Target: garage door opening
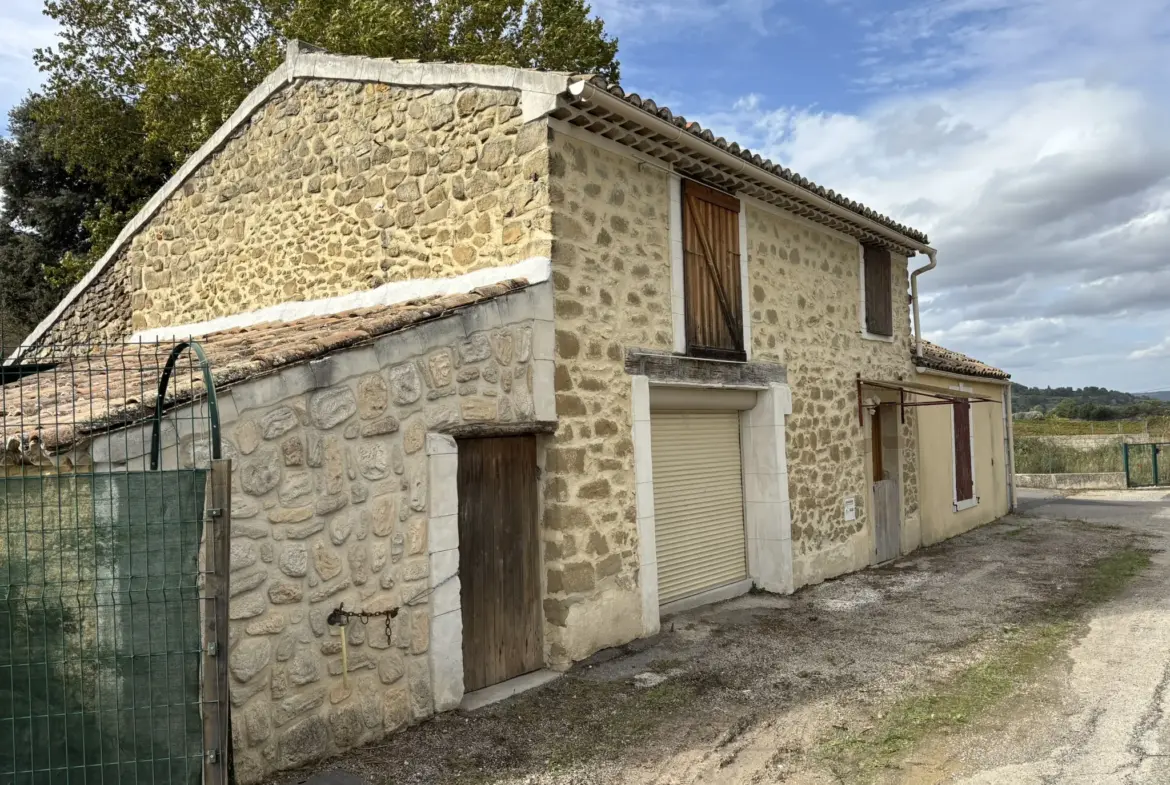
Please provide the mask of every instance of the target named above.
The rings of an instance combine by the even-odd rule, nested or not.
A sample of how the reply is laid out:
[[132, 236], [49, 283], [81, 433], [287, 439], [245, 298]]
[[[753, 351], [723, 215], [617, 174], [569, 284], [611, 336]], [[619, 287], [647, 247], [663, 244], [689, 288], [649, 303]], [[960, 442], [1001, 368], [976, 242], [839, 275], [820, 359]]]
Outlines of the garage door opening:
[[653, 465], [654, 505], [659, 602], [665, 604], [743, 580], [747, 577], [746, 546], [739, 411], [678, 411], [668, 410], [651, 412], [651, 441]]

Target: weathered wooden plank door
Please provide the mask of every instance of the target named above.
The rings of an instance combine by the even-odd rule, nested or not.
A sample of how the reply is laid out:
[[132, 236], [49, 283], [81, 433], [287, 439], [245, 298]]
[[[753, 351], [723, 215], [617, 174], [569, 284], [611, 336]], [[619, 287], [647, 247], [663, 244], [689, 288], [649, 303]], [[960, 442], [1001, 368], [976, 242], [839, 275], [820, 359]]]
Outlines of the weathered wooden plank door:
[[464, 681], [466, 691], [473, 691], [541, 668], [543, 659], [540, 594], [536, 448], [535, 436], [464, 439], [459, 444], [457, 484], [459, 504], [459, 551], [463, 628]]
[[881, 563], [898, 557], [901, 552], [900, 517], [900, 497], [897, 479], [890, 476], [886, 470], [884, 434], [885, 422], [888, 412], [886, 407], [878, 406], [871, 417], [872, 483], [875, 547], [874, 562]]

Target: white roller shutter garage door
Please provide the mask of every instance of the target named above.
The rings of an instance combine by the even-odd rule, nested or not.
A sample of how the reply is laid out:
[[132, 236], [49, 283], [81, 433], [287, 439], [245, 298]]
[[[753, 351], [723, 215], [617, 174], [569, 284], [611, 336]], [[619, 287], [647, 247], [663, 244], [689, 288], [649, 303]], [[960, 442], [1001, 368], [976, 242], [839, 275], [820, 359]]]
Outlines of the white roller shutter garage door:
[[653, 464], [654, 504], [659, 600], [663, 604], [746, 578], [745, 534], [739, 420], [738, 411], [653, 411], [651, 439]]

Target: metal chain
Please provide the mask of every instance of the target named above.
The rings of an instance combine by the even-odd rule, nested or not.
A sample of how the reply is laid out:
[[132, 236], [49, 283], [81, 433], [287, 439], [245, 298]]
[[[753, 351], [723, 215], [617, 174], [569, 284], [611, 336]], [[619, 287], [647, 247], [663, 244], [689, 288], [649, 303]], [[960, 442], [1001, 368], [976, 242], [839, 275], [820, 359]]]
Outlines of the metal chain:
[[345, 627], [351, 619], [358, 619], [363, 624], [367, 624], [373, 618], [384, 617], [387, 642], [391, 641], [392, 620], [397, 617], [402, 606], [414, 606], [445, 584], [458, 576], [458, 569], [455, 572], [435, 585], [416, 594], [398, 606], [383, 611], [373, 612], [345, 610], [343, 602], [331, 612], [326, 619], [327, 625]]

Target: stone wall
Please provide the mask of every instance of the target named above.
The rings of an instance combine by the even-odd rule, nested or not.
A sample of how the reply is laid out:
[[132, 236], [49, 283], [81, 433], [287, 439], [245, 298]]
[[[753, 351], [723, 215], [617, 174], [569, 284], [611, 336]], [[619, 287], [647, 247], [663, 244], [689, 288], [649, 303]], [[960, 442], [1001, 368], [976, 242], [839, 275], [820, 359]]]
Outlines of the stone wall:
[[[630, 347], [672, 352], [669, 178], [659, 165], [641, 165], [632, 157], [554, 130], [550, 144], [550, 198], [553, 214], [553, 280], [556, 291], [556, 376], [559, 426], [546, 477], [546, 562], [549, 590], [546, 608], [552, 662], [566, 662], [636, 636], [638, 579], [635, 480], [631, 444], [631, 383], [621, 364]], [[883, 380], [912, 377], [905, 258], [894, 256], [894, 301], [897, 337], [893, 342], [863, 340], [860, 330], [859, 245], [855, 241], [761, 207], [747, 207], [753, 360], [787, 364], [794, 409], [788, 423], [787, 452], [793, 522], [794, 572], [797, 586], [865, 567], [872, 553], [864, 436], [857, 419], [855, 374]], [[911, 412], [900, 430], [906, 525], [916, 528], [918, 508], [914, 418]], [[842, 517], [845, 496], [858, 499], [859, 519], [846, 523]]]
[[556, 381], [559, 427], [548, 460], [545, 487], [545, 559], [547, 574], [546, 626], [551, 663], [564, 666], [603, 647], [619, 644], [642, 635], [637, 541], [630, 377], [623, 370], [624, 351], [629, 347], [671, 349], [668, 177], [658, 168], [638, 167], [635, 161], [557, 132], [550, 141], [550, 195], [553, 211], [553, 281], [556, 292]]
[[1123, 472], [1116, 473], [1075, 473], [1053, 474], [1015, 474], [1016, 487], [1057, 490], [1123, 490], [1127, 488], [1127, 475]]
[[440, 89], [405, 88], [382, 84], [309, 80], [297, 82], [272, 97], [176, 191], [48, 334], [46, 341], [76, 341], [123, 337], [136, 330], [194, 322], [291, 301], [333, 296], [405, 279], [447, 276], [549, 254], [545, 123], [521, 124], [518, 91], [469, 87]]
[[[435, 660], [462, 662], [461, 637], [448, 625], [440, 632], [435, 624], [440, 593], [406, 604], [452, 573], [450, 552], [438, 550], [435, 517], [452, 506], [447, 493], [436, 498], [430, 444], [437, 434], [505, 432], [553, 420], [551, 292], [544, 283], [336, 354], [227, 389], [220, 397], [225, 456], [233, 460], [230, 629], [230, 666], [236, 768], [242, 784], [375, 740], [452, 705], [462, 693], [461, 665], [455, 683], [438, 684]], [[382, 619], [352, 623], [346, 628], [348, 675], [343, 675], [341, 628], [326, 624], [330, 611], [343, 604], [349, 610], [379, 611], [401, 606], [388, 640]], [[94, 443], [95, 459], [139, 468], [147, 458], [109, 452], [130, 445], [149, 448], [149, 430]], [[208, 454], [204, 442], [190, 450], [190, 420], [180, 412], [164, 430], [181, 448], [163, 453], [186, 463]], [[458, 579], [443, 588], [458, 617]]]
[[[856, 240], [753, 204], [747, 215], [753, 359], [786, 363], [794, 410], [788, 421], [787, 447], [796, 587], [864, 567], [871, 559], [873, 545], [864, 433], [857, 417], [856, 375], [878, 380], [910, 379], [913, 375], [906, 258], [893, 255], [893, 298], [896, 336], [893, 343], [862, 338], [859, 246]], [[915, 529], [918, 510], [914, 412], [908, 411], [901, 429], [904, 526]], [[855, 521], [844, 521], [843, 502], [849, 496], [856, 497], [858, 513]]]

